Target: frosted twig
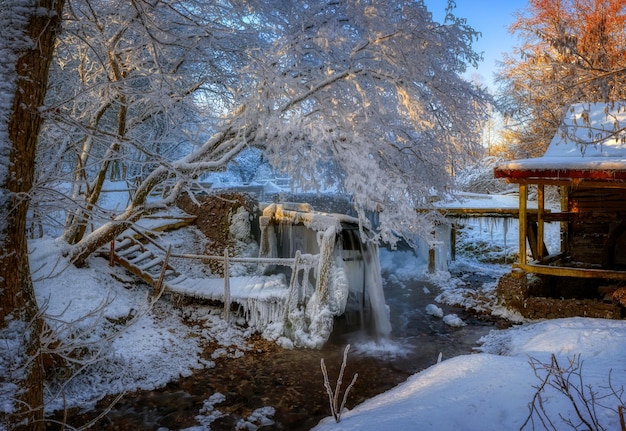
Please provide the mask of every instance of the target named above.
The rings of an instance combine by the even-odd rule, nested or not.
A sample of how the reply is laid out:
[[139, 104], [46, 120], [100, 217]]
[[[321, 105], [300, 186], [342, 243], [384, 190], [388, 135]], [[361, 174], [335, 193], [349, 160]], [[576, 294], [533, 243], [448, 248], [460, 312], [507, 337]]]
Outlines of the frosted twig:
[[[557, 430], [558, 428], [551, 418], [544, 404], [544, 393], [548, 387], [552, 388], [567, 399], [574, 413], [573, 419], [559, 412], [558, 418], [569, 427], [573, 429], [584, 429], [596, 431], [603, 431], [607, 429], [600, 421], [602, 417], [596, 408], [600, 407], [612, 410], [620, 417], [620, 425], [624, 431], [623, 406], [622, 396], [623, 388], [615, 388], [612, 384], [610, 371], [609, 375], [609, 381], [608, 392], [601, 394], [590, 385], [584, 383], [582, 368], [583, 363], [580, 355], [576, 355], [568, 360], [567, 366], [561, 366], [556, 356], [552, 353], [550, 363], [543, 363], [532, 357], [529, 362], [536, 377], [540, 379], [541, 384], [534, 387], [536, 391], [529, 405], [529, 414], [520, 430], [524, 430], [529, 423], [535, 430], [534, 422], [537, 417], [544, 429]], [[618, 409], [606, 405], [607, 401], [614, 401], [616, 398], [618, 402]]]
[[321, 360], [321, 368], [324, 378], [324, 385], [328, 395], [331, 413], [336, 422], [340, 423], [341, 414], [344, 408], [349, 393], [358, 378], [358, 373], [355, 373], [351, 382], [346, 389], [340, 406], [338, 406], [339, 392], [340, 393], [343, 376], [347, 362], [347, 356], [350, 346], [348, 343], [344, 351], [343, 359], [336, 385], [335, 392], [331, 387], [326, 366], [323, 357]]

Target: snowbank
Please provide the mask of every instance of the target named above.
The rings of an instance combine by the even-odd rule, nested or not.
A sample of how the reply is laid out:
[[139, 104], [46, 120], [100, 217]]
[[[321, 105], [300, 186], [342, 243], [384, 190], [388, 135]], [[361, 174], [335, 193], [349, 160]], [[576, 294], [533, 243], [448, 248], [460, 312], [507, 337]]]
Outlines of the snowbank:
[[[572, 358], [580, 354], [582, 381], [571, 380], [579, 388], [589, 385], [597, 395], [597, 420], [606, 429], [620, 429], [617, 406], [623, 404], [608, 386], [610, 375], [615, 391], [619, 394], [626, 379], [626, 367], [622, 364], [626, 352], [626, 322], [597, 319], [572, 318], [543, 322], [491, 333], [482, 339], [481, 353], [456, 357], [437, 364], [409, 378], [406, 382], [387, 392], [365, 402], [350, 411], [344, 412], [340, 424], [328, 417], [313, 430], [322, 431], [404, 429], [435, 430], [494, 431], [521, 429], [529, 416], [529, 406], [540, 382], [528, 361], [532, 358], [543, 364], [550, 363], [552, 353], [564, 369]], [[567, 418], [578, 424], [573, 406], [565, 396], [552, 387], [548, 387], [542, 397], [546, 413], [558, 429], [570, 429], [564, 422]], [[522, 429], [533, 429], [530, 423]], [[539, 369], [539, 376], [546, 375]]]

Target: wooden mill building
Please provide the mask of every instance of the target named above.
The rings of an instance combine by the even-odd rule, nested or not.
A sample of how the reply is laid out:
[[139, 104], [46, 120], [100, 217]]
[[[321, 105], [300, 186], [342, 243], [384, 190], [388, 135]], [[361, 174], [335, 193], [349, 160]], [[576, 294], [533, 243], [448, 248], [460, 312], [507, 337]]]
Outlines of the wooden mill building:
[[[505, 162], [496, 166], [494, 176], [519, 185], [519, 262], [515, 264], [511, 277], [518, 280], [512, 292], [504, 289], [504, 298], [519, 308], [529, 308], [533, 297], [543, 297], [549, 308], [563, 307], [544, 298], [568, 298], [587, 305], [577, 312], [567, 312], [562, 315], [589, 315], [615, 318], [615, 312], [611, 307], [617, 303], [626, 283], [626, 131], [626, 104], [612, 103], [581, 103], [569, 106], [562, 123], [543, 157]], [[561, 236], [560, 250], [547, 250], [544, 237], [545, 223], [559, 223]], [[547, 187], [557, 188], [560, 198], [560, 209], [546, 209], [545, 200]], [[527, 212], [529, 191], [537, 195], [537, 212]], [[590, 301], [607, 305], [597, 312]], [[528, 274], [534, 274], [539, 282], [528, 284]]]

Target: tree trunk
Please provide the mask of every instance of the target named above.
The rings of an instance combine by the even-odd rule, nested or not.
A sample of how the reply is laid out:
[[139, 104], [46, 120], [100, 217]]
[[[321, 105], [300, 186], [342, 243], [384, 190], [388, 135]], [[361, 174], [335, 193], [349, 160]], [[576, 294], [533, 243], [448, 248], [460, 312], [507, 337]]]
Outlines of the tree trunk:
[[[13, 392], [12, 407], [2, 413], [7, 413], [8, 428], [18, 430], [43, 430], [43, 371], [40, 360], [40, 342], [39, 338], [41, 323], [29, 269], [26, 233], [26, 218], [30, 193], [33, 181], [36, 143], [42, 121], [39, 109], [43, 103], [47, 85], [48, 72], [63, 6], [64, 0], [32, 0], [0, 5], [0, 36], [9, 56], [2, 61], [13, 61], [17, 77], [11, 70], [10, 64], [3, 68], [3, 79], [12, 79], [13, 94], [3, 96], [13, 96], [12, 100], [2, 100], [1, 103], [12, 102], [7, 118], [8, 142], [1, 142], [2, 157], [0, 161], [0, 219], [4, 221], [0, 225], [0, 332], [1, 341], [9, 340], [18, 343], [15, 348], [7, 349], [7, 368], [0, 378], [0, 386], [16, 384], [18, 389]], [[19, 38], [20, 32], [26, 39]]]
[[[119, 156], [120, 142], [124, 137], [126, 133], [128, 108], [126, 96], [121, 93], [117, 95], [119, 105], [117, 134], [114, 142], [109, 147], [100, 166], [100, 168], [93, 182], [88, 188], [85, 193], [85, 207], [77, 210], [78, 215], [72, 218], [72, 223], [68, 225], [64, 234], [64, 238], [68, 243], [73, 245], [82, 240], [86, 232], [89, 220], [92, 216], [92, 212], [100, 197], [103, 185], [106, 179], [106, 175], [109, 168], [114, 169], [111, 165], [115, 166], [117, 156]], [[116, 82], [119, 82], [126, 78], [126, 73], [111, 48], [108, 52], [109, 62]], [[79, 168], [85, 169], [87, 156], [85, 153], [83, 163]], [[111, 171], [111, 177], [113, 177], [112, 169]]]

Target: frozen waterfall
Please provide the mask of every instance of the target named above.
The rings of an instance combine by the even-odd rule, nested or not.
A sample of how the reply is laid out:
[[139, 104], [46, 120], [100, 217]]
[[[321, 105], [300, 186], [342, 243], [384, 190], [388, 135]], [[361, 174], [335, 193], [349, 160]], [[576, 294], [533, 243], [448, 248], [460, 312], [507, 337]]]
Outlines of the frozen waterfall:
[[[391, 331], [388, 308], [385, 302], [377, 245], [361, 241], [357, 220], [343, 215], [318, 213], [287, 204], [271, 204], [264, 211], [260, 221], [261, 231], [260, 257], [291, 258], [298, 256], [291, 275], [290, 291], [285, 302], [282, 334], [296, 346], [319, 348], [328, 340], [333, 329], [334, 319], [339, 316], [356, 317], [360, 326], [377, 338], [387, 337]], [[276, 268], [262, 268], [266, 272]]]

